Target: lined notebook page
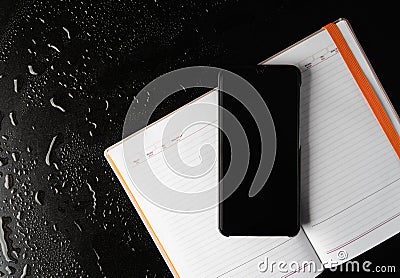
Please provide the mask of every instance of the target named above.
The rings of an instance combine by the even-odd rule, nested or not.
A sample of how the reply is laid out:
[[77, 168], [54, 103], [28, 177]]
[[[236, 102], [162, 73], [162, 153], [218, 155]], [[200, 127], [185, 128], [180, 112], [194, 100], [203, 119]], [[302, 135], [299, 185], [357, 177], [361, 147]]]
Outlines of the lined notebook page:
[[[272, 64], [286, 63], [298, 65], [302, 72], [301, 105], [301, 195], [302, 223], [305, 231], [322, 261], [327, 263], [330, 259], [341, 262], [338, 255], [343, 249], [348, 256], [342, 262], [353, 258], [392, 236], [400, 231], [400, 162], [369, 107], [327, 31], [322, 31], [266, 62]], [[361, 51], [346, 21], [339, 21], [338, 26], [379, 98], [397, 130], [399, 130], [399, 122]]]
[[[200, 192], [211, 188], [215, 188], [215, 197], [217, 201], [217, 164], [205, 175], [197, 179], [190, 179], [177, 175], [166, 166], [160, 151], [160, 136], [169, 118], [169, 116], [148, 128], [147, 157], [138, 157], [136, 135], [125, 140], [125, 145], [120, 143], [106, 151], [119, 171], [121, 183], [125, 182], [136, 199], [138, 204], [134, 204], [137, 210], [141, 209], [181, 278], [184, 277], [315, 277], [318, 273], [300, 271], [292, 273], [289, 269], [285, 272], [276, 271], [272, 273], [259, 271], [258, 264], [267, 257], [269, 262], [273, 261], [298, 262], [300, 266], [305, 261], [314, 261], [319, 269], [321, 265], [318, 258], [301, 229], [299, 235], [293, 238], [270, 238], [256, 237], [250, 238], [244, 237], [238, 238], [232, 237], [228, 238], [221, 235], [218, 230], [217, 207], [197, 213], [178, 213], [160, 208], [151, 202], [139, 192], [135, 184], [141, 183], [147, 186], [153, 186], [147, 180], [150, 173], [141, 167], [146, 159], [152, 167], [153, 174], [160, 178], [167, 186], [183, 192]], [[211, 144], [217, 152], [217, 130], [209, 125], [195, 125], [187, 134], [177, 134], [169, 133], [167, 143], [179, 138], [179, 148], [182, 159], [187, 163], [194, 165], [200, 162], [199, 153], [199, 146], [205, 143]], [[217, 95], [215, 91], [196, 101], [217, 104]], [[190, 117], [191, 104], [174, 113], [175, 117]], [[129, 175], [126, 167], [131, 167], [133, 175]], [[217, 112], [212, 117], [217, 121]], [[123, 154], [123, 148], [128, 151]]]

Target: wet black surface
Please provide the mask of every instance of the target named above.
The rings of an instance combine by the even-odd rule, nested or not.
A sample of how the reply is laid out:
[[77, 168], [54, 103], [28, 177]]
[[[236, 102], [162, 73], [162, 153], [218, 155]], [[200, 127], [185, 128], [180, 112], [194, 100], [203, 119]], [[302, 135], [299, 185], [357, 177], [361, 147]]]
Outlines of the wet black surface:
[[[400, 110], [398, 71], [396, 7], [363, 3], [300, 1], [261, 1], [257, 3], [246, 1], [141, 1], [21, 1], [1, 0], [0, 5], [0, 223], [7, 243], [0, 254], [0, 276], [20, 277], [24, 273], [36, 277], [74, 277], [78, 276], [103, 277], [171, 277], [170, 273], [125, 193], [103, 157], [104, 149], [121, 139], [124, 116], [131, 102], [143, 86], [158, 76], [171, 70], [190, 65], [213, 65], [222, 67], [234, 64], [255, 64], [340, 17], [348, 18], [395, 107]], [[396, 259], [385, 256], [389, 250], [394, 253], [400, 251], [399, 235], [391, 239], [361, 256], [359, 260], [370, 260], [375, 264], [395, 265], [400, 268]], [[181, 93], [161, 107], [155, 115], [154, 120], [193, 98], [196, 93]], [[344, 274], [326, 272], [320, 277], [337, 276]]]

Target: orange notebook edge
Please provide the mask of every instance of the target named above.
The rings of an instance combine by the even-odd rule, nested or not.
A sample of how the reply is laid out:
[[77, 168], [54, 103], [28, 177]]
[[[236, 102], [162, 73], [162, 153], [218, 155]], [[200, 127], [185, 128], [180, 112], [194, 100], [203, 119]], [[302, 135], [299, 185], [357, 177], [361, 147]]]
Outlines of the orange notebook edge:
[[153, 229], [150, 223], [133, 194], [118, 168], [109, 153], [110, 147], [104, 153], [107, 160], [113, 169], [115, 173], [124, 187], [135, 207], [150, 234], [156, 244], [156, 245], [170, 269], [173, 274], [175, 278], [181, 278], [171, 260], [163, 246], [160, 240]]
[[323, 27], [329, 34], [336, 46], [358, 86], [371, 110], [375, 117], [390, 143], [398, 158], [400, 159], [400, 138], [385, 110], [370, 84], [347, 43], [338, 27], [335, 23], [330, 23]]

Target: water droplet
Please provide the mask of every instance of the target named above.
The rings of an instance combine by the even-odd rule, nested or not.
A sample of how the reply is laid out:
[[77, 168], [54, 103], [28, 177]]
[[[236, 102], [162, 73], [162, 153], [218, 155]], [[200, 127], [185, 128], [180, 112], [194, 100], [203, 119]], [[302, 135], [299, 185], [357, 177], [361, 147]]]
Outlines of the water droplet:
[[11, 189], [13, 186], [13, 176], [12, 178], [11, 174], [6, 174], [5, 176], [4, 187], [7, 189]]
[[48, 151], [46, 155], [45, 162], [49, 167], [50, 165], [50, 156], [52, 148], [57, 137], [57, 136], [58, 135], [54, 136], [49, 146], [49, 147]]
[[15, 112], [13, 111], [9, 113], [9, 117], [12, 125], [15, 126], [17, 126], [18, 122], [16, 118]]
[[24, 267], [21, 275], [20, 278], [25, 278], [28, 274], [28, 273], [30, 270], [30, 266], [27, 264], [26, 263]]
[[89, 189], [92, 194], [93, 204], [93, 212], [95, 212], [96, 206], [96, 197], [95, 192], [91, 186], [87, 181], [86, 183]]
[[19, 257], [17, 252], [14, 250], [11, 252], [15, 259], [16, 257], [18, 260], [18, 256]]
[[60, 53], [60, 51], [56, 46], [49, 44], [48, 43], [48, 47], [52, 48], [53, 49], [57, 52]]
[[28, 69], [30, 74], [35, 75], [39, 74], [37, 73], [33, 70], [33, 69], [32, 65], [28, 65]]
[[75, 221], [73, 221], [76, 226], [81, 233], [82, 231], [82, 229], [80, 225]]
[[68, 40], [69, 39], [71, 39], [69, 30], [67, 28], [63, 27], [61, 28], [66, 32]]
[[3, 217], [0, 217], [0, 246], [2, 251], [3, 257], [4, 257], [6, 261], [10, 262], [12, 261], [10, 257], [8, 255], [9, 249], [8, 251], [8, 246], [6, 240], [6, 238], [3, 225]]
[[17, 93], [18, 93], [18, 80], [16, 79], [13, 80], [14, 88], [14, 92]]
[[20, 156], [21, 155], [17, 152], [12, 152], [12, 154], [11, 155], [15, 163], [16, 162], [19, 160]]
[[6, 266], [5, 269], [9, 275], [12, 275], [15, 271], [16, 269], [15, 268], [10, 266]]
[[65, 109], [60, 106], [55, 104], [54, 101], [54, 97], [50, 99], [50, 104], [54, 107], [58, 109], [63, 112], [65, 112]]
[[6, 157], [0, 157], [0, 166], [4, 166], [8, 164], [8, 158]]
[[97, 252], [94, 248], [92, 248], [96, 256], [97, 260], [97, 264], [101, 273], [103, 272], [102, 269], [102, 268], [99, 262], [100, 261], [100, 257]]
[[34, 196], [36, 202], [40, 205], [43, 205], [44, 201], [44, 191], [39, 190], [39, 192], [38, 190], [35, 194], [35, 198]]
[[97, 128], [97, 124], [93, 122], [89, 121], [89, 123], [93, 125], [95, 129]]

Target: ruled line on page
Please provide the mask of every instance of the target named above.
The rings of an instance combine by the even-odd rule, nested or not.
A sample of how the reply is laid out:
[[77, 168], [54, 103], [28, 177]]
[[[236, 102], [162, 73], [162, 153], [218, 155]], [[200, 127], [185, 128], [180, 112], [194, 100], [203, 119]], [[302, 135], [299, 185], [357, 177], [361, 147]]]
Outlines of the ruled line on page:
[[374, 195], [379, 192], [389, 187], [389, 186], [394, 184], [395, 182], [400, 180], [400, 178], [397, 179], [386, 185], [374, 192], [368, 195], [357, 201], [351, 205], [338, 212], [319, 222], [312, 225], [312, 227], [314, 227], [336, 216], [347, 210], [352, 207]]
[[368, 234], [373, 231], [377, 229], [395, 219], [400, 216], [400, 212], [392, 216], [387, 219], [379, 224], [373, 227], [361, 234], [349, 241], [343, 244], [338, 246], [333, 249], [327, 251], [326, 253], [328, 254], [338, 250], [352, 243]]

